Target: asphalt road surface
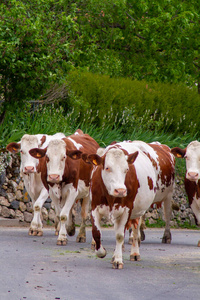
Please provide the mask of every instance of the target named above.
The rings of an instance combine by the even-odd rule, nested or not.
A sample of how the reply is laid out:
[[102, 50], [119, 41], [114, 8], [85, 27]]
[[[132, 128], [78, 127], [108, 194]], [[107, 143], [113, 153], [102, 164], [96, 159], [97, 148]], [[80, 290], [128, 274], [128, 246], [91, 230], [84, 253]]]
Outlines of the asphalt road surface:
[[0, 300], [53, 300], [57, 299], [64, 300], [117, 300], [121, 299], [132, 300], [200, 300], [200, 248], [197, 247], [197, 243], [200, 238], [200, 232], [193, 230], [172, 230], [172, 245], [161, 243], [163, 229], [145, 229], [146, 239], [140, 246], [141, 261], [133, 262], [129, 260], [131, 247], [128, 243], [128, 232], [125, 238], [124, 269], [120, 270], [112, 269], [111, 260], [115, 244], [114, 229], [103, 229], [103, 245], [107, 251], [107, 256], [102, 259], [98, 259], [90, 247], [91, 239], [91, 228], [87, 228], [87, 242], [82, 244], [76, 242], [76, 236], [70, 237], [67, 246], [57, 246], [53, 228], [45, 228], [43, 237], [34, 237], [28, 236], [28, 228], [8, 227], [0, 227]]

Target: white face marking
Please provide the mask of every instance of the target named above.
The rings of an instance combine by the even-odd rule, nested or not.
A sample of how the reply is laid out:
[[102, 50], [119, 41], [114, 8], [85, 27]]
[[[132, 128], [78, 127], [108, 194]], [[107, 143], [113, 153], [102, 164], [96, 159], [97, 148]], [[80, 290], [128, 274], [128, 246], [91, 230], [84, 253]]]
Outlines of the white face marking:
[[[49, 145], [48, 145], [46, 154], [47, 158], [47, 171], [48, 181], [56, 182], [60, 182], [62, 179], [63, 173], [64, 175], [66, 156], [66, 145], [64, 141], [62, 140], [57, 140], [57, 139], [49, 142]], [[54, 176], [54, 180], [52, 181], [51, 175], [57, 175], [57, 177]]]
[[21, 156], [21, 160], [20, 171], [23, 173], [31, 173], [36, 172], [36, 169], [39, 162], [38, 159], [37, 159], [33, 157], [29, 154], [29, 150], [33, 148], [38, 148], [40, 145], [40, 140], [34, 135], [27, 135], [27, 134], [23, 136], [21, 140], [21, 148], [20, 152]]
[[[105, 185], [109, 194], [115, 196], [116, 196], [116, 190], [123, 190], [127, 191], [125, 184], [125, 180], [126, 174], [129, 168], [126, 158], [126, 157], [123, 151], [119, 149], [112, 149], [107, 152], [105, 159], [105, 163], [104, 168], [102, 171], [102, 178]], [[126, 194], [123, 195], [126, 196]]]
[[81, 150], [79, 149], [83, 146], [82, 145], [74, 141], [72, 138], [68, 137], [67, 139], [69, 139], [74, 145], [77, 149], [77, 150]]
[[[66, 136], [62, 133], [56, 133], [56, 134], [51, 136], [51, 135], [42, 134], [30, 135], [26, 134], [22, 137], [21, 142], [21, 151], [20, 149], [21, 157], [21, 162], [20, 171], [23, 173], [32, 173], [36, 172], [36, 169], [39, 162], [39, 160], [33, 157], [29, 154], [29, 150], [33, 149], [34, 148], [41, 148], [43, 149], [47, 147], [50, 141], [57, 138], [58, 140]], [[46, 138], [44, 143], [42, 145], [41, 142], [41, 141], [44, 135]]]
[[196, 141], [193, 141], [187, 146], [185, 158], [186, 158], [186, 178], [191, 180], [196, 181], [200, 179], [200, 142]]
[[53, 135], [45, 135], [46, 137], [46, 139], [44, 143], [41, 147], [42, 149], [46, 148], [51, 140], [60, 139], [67, 137], [62, 133], [57, 133]]

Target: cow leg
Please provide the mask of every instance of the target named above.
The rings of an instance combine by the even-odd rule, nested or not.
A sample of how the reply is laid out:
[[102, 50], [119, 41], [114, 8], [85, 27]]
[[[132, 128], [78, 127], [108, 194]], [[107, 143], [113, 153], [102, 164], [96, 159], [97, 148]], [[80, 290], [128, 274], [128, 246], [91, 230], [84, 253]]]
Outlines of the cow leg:
[[131, 251], [130, 260], [133, 261], [139, 261], [140, 259], [140, 254], [139, 249], [141, 238], [140, 232], [141, 220], [141, 216], [139, 220], [138, 226], [134, 227], [136, 226], [132, 225], [133, 240], [132, 242]]
[[[191, 208], [195, 216], [197, 225], [200, 225], [200, 219], [199, 206], [200, 198], [198, 198], [194, 197], [191, 205]], [[200, 241], [199, 239], [197, 246], [200, 247]]]
[[104, 258], [106, 255], [107, 254], [105, 248], [102, 246], [101, 241], [101, 228], [100, 224], [101, 216], [99, 213], [98, 208], [94, 208], [96, 209], [92, 210], [91, 218], [92, 224], [92, 233], [95, 244], [95, 249], [96, 255], [100, 258]]
[[43, 225], [41, 219], [41, 211], [44, 203], [48, 197], [48, 190], [47, 192], [46, 188], [43, 188], [38, 198], [35, 202], [33, 206], [34, 212], [33, 220], [32, 221], [29, 230], [29, 235], [37, 236], [41, 236], [43, 235], [43, 231], [42, 229]]
[[75, 217], [72, 211], [72, 208], [69, 214], [69, 216], [67, 220], [67, 228], [66, 226], [67, 230], [67, 234], [70, 236], [74, 236], [75, 234]]
[[70, 218], [70, 213], [74, 204], [76, 198], [78, 194], [77, 190], [75, 188], [71, 187], [70, 190], [68, 187], [67, 189], [66, 200], [64, 205], [61, 211], [60, 216], [60, 229], [57, 241], [57, 245], [66, 245], [67, 243], [67, 238], [66, 233], [67, 235], [66, 226], [67, 222]]
[[170, 229], [171, 210], [171, 205], [172, 193], [169, 193], [165, 200], [164, 201], [164, 212], [165, 220], [166, 224], [165, 229], [162, 240], [162, 243], [170, 244], [172, 239]]
[[56, 216], [55, 217], [55, 235], [58, 236], [60, 229], [60, 215], [61, 209], [60, 207], [58, 198], [55, 198], [52, 194], [51, 197], [54, 207]]
[[116, 239], [116, 246], [113, 257], [112, 258], [113, 268], [116, 269], [122, 269], [123, 267], [123, 260], [122, 256], [124, 240], [125, 225], [126, 225], [128, 217], [128, 213], [126, 209], [125, 209], [122, 214], [119, 215], [119, 214], [115, 216], [115, 213], [113, 214], [115, 235]]
[[[144, 231], [145, 227], [145, 214], [144, 216], [143, 214], [141, 223], [140, 228], [140, 240], [143, 241], [145, 240], [145, 235]], [[133, 235], [132, 228], [130, 228], [129, 231], [129, 240], [128, 242], [131, 246], [133, 242]]]
[[76, 242], [80, 242], [82, 243], [86, 242], [86, 229], [85, 231], [87, 216], [88, 218], [89, 204], [89, 198], [90, 200], [89, 196], [87, 197], [86, 197], [82, 200], [81, 205], [81, 216], [82, 220], [80, 228], [79, 233], [76, 239]]

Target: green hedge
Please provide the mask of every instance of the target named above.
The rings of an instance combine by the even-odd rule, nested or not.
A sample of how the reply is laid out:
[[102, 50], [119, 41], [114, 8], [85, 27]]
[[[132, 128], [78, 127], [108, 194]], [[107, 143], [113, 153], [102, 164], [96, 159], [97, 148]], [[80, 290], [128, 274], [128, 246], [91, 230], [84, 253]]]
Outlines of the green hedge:
[[132, 80], [128, 78], [111, 78], [108, 76], [95, 74], [87, 72], [76, 72], [70, 74], [67, 79], [67, 84], [69, 92], [68, 99], [68, 108], [73, 107], [80, 113], [79, 117], [81, 122], [90, 109], [89, 115], [93, 115], [93, 124], [104, 127], [105, 124], [112, 124], [118, 127], [127, 123], [125, 131], [128, 133], [132, 131], [134, 126], [139, 126], [144, 130], [150, 130], [168, 133], [185, 134], [189, 134], [198, 138], [200, 134], [199, 130], [200, 126], [200, 120], [199, 116], [200, 108], [200, 95], [197, 94], [196, 90], [183, 85], [158, 83], [154, 82], [148, 83], [144, 80], [142, 81]]

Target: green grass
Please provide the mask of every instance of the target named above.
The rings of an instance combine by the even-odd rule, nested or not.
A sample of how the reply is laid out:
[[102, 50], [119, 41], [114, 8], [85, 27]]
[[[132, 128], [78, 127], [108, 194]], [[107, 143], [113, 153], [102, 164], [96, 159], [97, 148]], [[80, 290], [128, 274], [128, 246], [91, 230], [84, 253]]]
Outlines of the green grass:
[[[114, 141], [133, 140], [141, 140], [145, 142], [150, 142], [157, 141], [170, 147], [179, 146], [183, 148], [186, 147], [189, 142], [196, 138], [187, 134], [180, 136], [175, 133], [168, 133], [163, 131], [159, 131], [160, 125], [152, 130], [152, 120], [148, 114], [141, 121], [140, 117], [136, 118], [130, 113], [124, 111], [120, 117], [120, 112], [116, 116], [114, 124], [111, 117], [113, 114], [112, 108], [105, 113], [104, 122], [100, 128], [96, 126], [94, 121], [98, 113], [93, 112], [91, 109], [88, 109], [84, 119], [81, 122], [80, 115], [80, 111], [76, 111], [73, 109], [66, 114], [62, 106], [56, 105], [50, 105], [42, 106], [40, 105], [33, 109], [30, 104], [26, 104], [23, 109], [16, 108], [15, 112], [13, 111], [6, 114], [4, 122], [0, 128], [0, 148], [5, 148], [7, 144], [14, 141], [18, 142], [25, 133], [32, 134], [44, 133], [49, 134], [53, 134], [57, 132], [62, 132], [66, 135], [73, 134], [78, 127], [91, 136], [98, 142], [101, 147], [105, 147]], [[185, 172], [185, 161], [182, 159], [177, 159], [176, 168], [176, 173], [183, 177]], [[160, 124], [163, 121], [161, 117], [160, 121], [156, 121]]]
[[147, 219], [145, 222], [146, 227], [151, 228], [161, 228], [165, 227], [165, 223], [166, 224], [164, 220], [160, 219], [156, 220], [156, 223], [152, 224], [149, 224], [149, 220]]

